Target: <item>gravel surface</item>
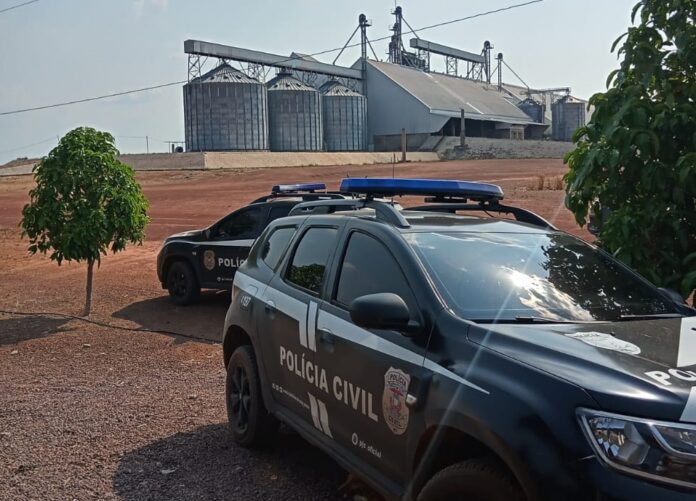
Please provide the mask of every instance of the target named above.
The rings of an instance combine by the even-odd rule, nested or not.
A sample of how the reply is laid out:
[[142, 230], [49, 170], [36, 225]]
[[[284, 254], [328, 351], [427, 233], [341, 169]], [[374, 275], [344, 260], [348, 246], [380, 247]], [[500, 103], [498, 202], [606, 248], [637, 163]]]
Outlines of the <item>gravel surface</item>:
[[[289, 431], [281, 435], [275, 448], [253, 452], [235, 446], [227, 436], [224, 400], [224, 372], [219, 342], [229, 294], [206, 292], [197, 306], [177, 307], [170, 302], [156, 280], [155, 259], [162, 238], [173, 232], [202, 227], [267, 191], [273, 183], [325, 180], [334, 189], [342, 176], [391, 175], [392, 165], [210, 172], [138, 173], [138, 178], [151, 202], [151, 220], [144, 245], [104, 259], [95, 274], [93, 319], [125, 327], [169, 330], [211, 340], [203, 342], [175, 336], [119, 330], [43, 314], [24, 316], [0, 314], [0, 499], [129, 499], [342, 499], [339, 489], [347, 474], [331, 459]], [[33, 180], [29, 177], [0, 179], [0, 310], [79, 314], [83, 303], [85, 266], [67, 263], [60, 267], [43, 256], [29, 256], [17, 226]], [[565, 170], [560, 160], [509, 160], [397, 165], [396, 175], [406, 176], [480, 179], [501, 183], [512, 201], [536, 211], [562, 228], [587, 237], [563, 207], [563, 191], [530, 190], [538, 176], [560, 176]]]

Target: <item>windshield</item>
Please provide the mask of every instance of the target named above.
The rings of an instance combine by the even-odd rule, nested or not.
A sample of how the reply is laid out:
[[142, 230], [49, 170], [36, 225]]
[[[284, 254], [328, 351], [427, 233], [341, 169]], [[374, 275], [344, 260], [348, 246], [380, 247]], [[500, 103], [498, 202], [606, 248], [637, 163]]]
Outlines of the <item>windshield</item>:
[[566, 321], [616, 320], [628, 315], [678, 314], [676, 307], [665, 299], [658, 290], [604, 253], [574, 237], [563, 234], [457, 233], [443, 232], [439, 233], [411, 233], [404, 236], [421, 258], [436, 284], [456, 312], [464, 318], [479, 321], [512, 321], [527, 317]]

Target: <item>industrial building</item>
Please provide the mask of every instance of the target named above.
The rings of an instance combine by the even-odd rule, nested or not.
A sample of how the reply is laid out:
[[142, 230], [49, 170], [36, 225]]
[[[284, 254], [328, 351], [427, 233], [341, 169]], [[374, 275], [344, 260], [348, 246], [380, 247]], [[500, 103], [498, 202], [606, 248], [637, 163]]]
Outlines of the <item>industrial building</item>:
[[[538, 89], [505, 83], [502, 76], [504, 67], [517, 76], [499, 52], [493, 59], [493, 45], [486, 40], [479, 54], [425, 40], [416, 35], [405, 48], [402, 38], [402, 23], [409, 27], [400, 6], [394, 10], [395, 21], [388, 49], [389, 61], [379, 61], [367, 36], [368, 19], [360, 14], [358, 25], [345, 46], [360, 32], [361, 57], [349, 68], [335, 64], [341, 52], [331, 65], [297, 52], [286, 56], [195, 40], [186, 40], [183, 46], [189, 58], [189, 81], [184, 86], [184, 111], [186, 146], [187, 151], [235, 151], [258, 150], [285, 151], [390, 151], [400, 149], [405, 134], [408, 149], [423, 149], [435, 144], [433, 138], [451, 136], [482, 137], [520, 140], [549, 138], [569, 142], [575, 129], [585, 123], [586, 102], [571, 97], [569, 88]], [[445, 57], [445, 73], [431, 71], [432, 57]], [[210, 58], [218, 64], [206, 73], [202, 69]], [[368, 47], [374, 57], [368, 57]]]

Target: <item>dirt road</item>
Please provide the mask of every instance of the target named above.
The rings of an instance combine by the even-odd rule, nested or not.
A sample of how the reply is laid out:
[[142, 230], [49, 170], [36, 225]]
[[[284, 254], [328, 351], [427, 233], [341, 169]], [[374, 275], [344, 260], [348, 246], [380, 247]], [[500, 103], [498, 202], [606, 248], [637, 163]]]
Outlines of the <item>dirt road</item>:
[[[334, 499], [345, 473], [332, 461], [293, 434], [283, 434], [278, 448], [254, 453], [234, 446], [226, 437], [223, 389], [224, 376], [219, 345], [171, 336], [101, 327], [41, 314], [25, 316], [0, 315], [0, 484], [0, 498], [63, 499], [113, 498], [134, 499]], [[228, 299], [226, 293], [205, 293], [199, 305], [185, 308], [173, 306], [157, 283], [154, 260], [162, 238], [174, 232], [204, 226], [266, 192], [276, 183], [322, 181], [335, 190], [342, 176], [392, 176], [392, 165], [264, 169], [251, 171], [159, 172], [137, 174], [152, 205], [146, 243], [117, 255], [105, 257], [95, 277], [93, 318], [125, 327], [159, 329], [219, 340]], [[79, 314], [83, 300], [85, 267], [78, 264], [56, 265], [44, 257], [29, 256], [17, 226], [32, 182], [30, 177], [0, 179], [0, 310]], [[561, 228], [586, 237], [563, 207], [563, 190], [536, 190], [537, 176], [555, 179], [566, 171], [560, 160], [488, 160], [396, 165], [396, 176], [472, 179], [495, 182], [503, 186], [508, 201], [536, 211]]]

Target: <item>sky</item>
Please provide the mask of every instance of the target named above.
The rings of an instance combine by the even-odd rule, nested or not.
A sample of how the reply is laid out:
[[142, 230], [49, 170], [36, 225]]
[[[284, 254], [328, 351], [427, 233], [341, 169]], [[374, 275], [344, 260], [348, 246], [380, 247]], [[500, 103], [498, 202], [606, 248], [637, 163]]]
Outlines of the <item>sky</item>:
[[[183, 41], [190, 38], [288, 55], [293, 51], [309, 54], [343, 46], [357, 25], [358, 14], [365, 13], [372, 22], [367, 38], [374, 39], [389, 35], [395, 0], [284, 0], [233, 1], [229, 0], [41, 0], [0, 14], [0, 112], [57, 103], [187, 79], [187, 57], [183, 50]], [[574, 95], [585, 99], [605, 89], [606, 76], [619, 65], [615, 55], [610, 53], [611, 43], [630, 26], [630, 10], [637, 0], [544, 0], [539, 3], [418, 33], [422, 38], [478, 53], [487, 39], [529, 86], [539, 88], [570, 86]], [[112, 132], [122, 153], [167, 151], [167, 141], [183, 141], [183, 101], [181, 84], [166, 88], [65, 107], [0, 116], [0, 165], [17, 157], [41, 157], [57, 144], [58, 137], [78, 126], [90, 126]], [[515, 4], [523, 0], [401, 0], [404, 18], [414, 29]], [[359, 48], [347, 49], [336, 64], [350, 65], [359, 57]], [[386, 60], [387, 40], [373, 43], [378, 58]], [[0, 10], [19, 4], [27, 0], [0, 0]], [[434, 55], [431, 61], [435, 70], [444, 70], [444, 62]], [[520, 83], [507, 69], [502, 76], [508, 83]], [[330, 64], [337, 52], [317, 57]]]

